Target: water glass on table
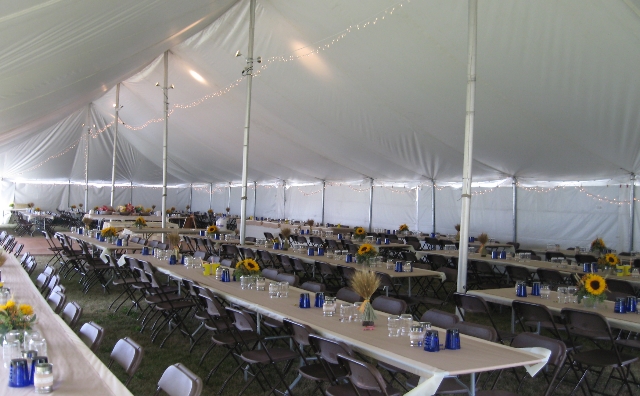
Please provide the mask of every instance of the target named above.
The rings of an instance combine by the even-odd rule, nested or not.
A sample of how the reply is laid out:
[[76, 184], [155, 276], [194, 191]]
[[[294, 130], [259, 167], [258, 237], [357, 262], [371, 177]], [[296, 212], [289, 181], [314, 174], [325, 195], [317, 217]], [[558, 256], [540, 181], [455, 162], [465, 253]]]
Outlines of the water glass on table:
[[566, 302], [573, 303], [577, 303], [577, 296], [578, 288], [575, 286], [569, 286], [567, 287], [568, 301]]
[[343, 322], [348, 322], [352, 321], [353, 315], [353, 310], [354, 306], [350, 303], [341, 303], [340, 306], [340, 321]]
[[550, 297], [551, 289], [549, 285], [545, 284], [544, 284], [540, 286], [540, 297], [543, 299], [549, 299]]
[[402, 314], [401, 316], [400, 314], [401, 335], [409, 335], [411, 325], [413, 324], [413, 316], [410, 314]]
[[568, 292], [567, 287], [558, 287], [557, 290], [557, 295], [558, 297], [557, 302], [561, 304], [563, 304], [567, 302], [567, 294]]
[[387, 319], [388, 329], [388, 333], [389, 337], [399, 337], [400, 335], [401, 330], [400, 325], [400, 318], [397, 316], [389, 316]]

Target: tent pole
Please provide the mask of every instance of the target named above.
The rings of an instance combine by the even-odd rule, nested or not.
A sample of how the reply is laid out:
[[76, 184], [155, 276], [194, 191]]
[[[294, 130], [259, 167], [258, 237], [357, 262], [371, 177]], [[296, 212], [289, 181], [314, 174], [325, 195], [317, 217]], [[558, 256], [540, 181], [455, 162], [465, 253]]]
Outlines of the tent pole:
[[212, 198], [213, 190], [212, 192], [213, 188], [213, 183], [210, 183], [210, 202], [209, 209], [212, 209]]
[[88, 175], [89, 153], [89, 139], [91, 131], [90, 122], [90, 111], [91, 105], [89, 105], [88, 108], [86, 120], [87, 130], [86, 140], [85, 145], [85, 189], [84, 206], [88, 208], [88, 197], [89, 193], [88, 188], [88, 179], [89, 181]]
[[635, 186], [636, 176], [633, 172], [631, 175], [631, 180], [630, 203], [630, 233], [629, 248], [629, 252], [634, 251], [634, 240], [635, 206]]
[[[71, 182], [69, 178], [68, 185], [68, 203], [67, 207], [71, 208], [70, 207], [71, 205], [70, 201], [71, 187]], [[88, 214], [88, 209], [87, 212]]]
[[430, 232], [435, 233], [436, 231], [436, 185], [435, 180], [432, 180], [432, 203], [431, 207], [432, 215], [432, 231]]
[[420, 199], [419, 201], [420, 191], [420, 186], [416, 186], [416, 217], [415, 230], [418, 231], [419, 231], [419, 216], [420, 214], [419, 207]]
[[282, 187], [283, 187], [283, 213], [282, 217], [285, 218], [286, 208], [286, 181], [283, 181]]
[[[231, 182], [229, 182], [228, 187], [228, 196], [227, 205], [226, 207], [230, 208], [231, 194]], [[227, 213], [228, 215], [228, 212]]]
[[461, 229], [459, 249], [459, 256], [457, 290], [459, 292], [466, 292], [467, 282], [466, 276], [467, 272], [468, 243], [470, 216], [471, 190], [472, 176], [473, 141], [475, 106], [476, 55], [477, 27], [477, 0], [469, 0], [468, 33], [468, 75], [466, 109], [464, 152], [464, 161], [462, 187], [462, 200]]
[[325, 193], [326, 183], [323, 179], [322, 186], [322, 198], [321, 196], [322, 202], [322, 207], [321, 220], [321, 224], [324, 224], [325, 222]]
[[250, 0], [250, 12], [249, 35], [247, 65], [243, 72], [247, 79], [247, 92], [246, 111], [244, 131], [243, 154], [242, 186], [241, 201], [240, 228], [240, 243], [244, 245], [246, 233], [246, 214], [247, 192], [247, 177], [248, 167], [249, 145], [250, 120], [251, 106], [252, 81], [253, 59], [254, 36], [255, 24], [255, 14], [256, 0]]
[[512, 221], [513, 231], [512, 236], [513, 234], [512, 240], [514, 243], [517, 242], [517, 181], [516, 177], [513, 177], [512, 182]]
[[370, 186], [370, 198], [368, 218], [368, 232], [372, 232], [372, 226], [373, 206], [373, 198], [374, 180], [372, 177], [370, 180], [371, 185]]
[[133, 183], [134, 182], [130, 181], [130, 203], [133, 204]]
[[193, 184], [190, 184], [190, 190], [189, 205], [191, 210], [193, 211], [193, 201], [192, 203], [193, 195]]
[[115, 124], [113, 142], [113, 148], [112, 171], [111, 189], [110, 200], [110, 205], [113, 206], [114, 204], [115, 189], [116, 169], [116, 152], [118, 132], [119, 116], [119, 111], [120, 107], [119, 102], [120, 86], [120, 82], [116, 86], [116, 92], [115, 113]]
[[256, 215], [257, 197], [257, 183], [258, 182], [254, 181], [254, 202], [253, 217], [254, 221], [256, 219]]
[[[167, 212], [166, 214], [167, 206], [167, 171], [168, 149], [168, 126], [169, 111], [168, 88], [169, 90], [168, 82], [169, 52], [168, 50], [164, 52], [164, 77], [162, 90], [163, 90], [164, 123], [163, 144], [163, 173], [162, 202], [161, 206], [162, 208], [162, 222], [161, 224], [162, 228], [166, 228], [167, 224]], [[164, 244], [166, 234], [162, 233], [162, 241]]]

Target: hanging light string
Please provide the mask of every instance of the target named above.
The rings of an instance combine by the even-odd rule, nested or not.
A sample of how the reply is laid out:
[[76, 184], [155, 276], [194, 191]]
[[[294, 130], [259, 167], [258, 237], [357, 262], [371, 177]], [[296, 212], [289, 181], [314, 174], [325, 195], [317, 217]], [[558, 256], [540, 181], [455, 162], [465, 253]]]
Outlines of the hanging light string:
[[[328, 49], [333, 45], [350, 34], [364, 29], [372, 25], [376, 25], [392, 15], [398, 9], [411, 2], [411, 0], [405, 0], [387, 8], [360, 22], [324, 39], [318, 41], [312, 45], [303, 47], [294, 51], [294, 54], [287, 56], [273, 56], [265, 60], [259, 69], [253, 73], [253, 77], [259, 77], [264, 70], [272, 63], [277, 62], [286, 62], [303, 58]], [[169, 118], [176, 109], [187, 109], [195, 107], [210, 99], [223, 96], [239, 86], [244, 78], [238, 78], [221, 90], [206, 95], [187, 104], [174, 104], [168, 113]], [[83, 137], [81, 137], [74, 142], [68, 147], [57, 154], [51, 156], [38, 164], [18, 173], [18, 175], [34, 170], [42, 166], [51, 160], [63, 156], [74, 148], [77, 147]], [[118, 120], [122, 126], [132, 131], [139, 131], [147, 127], [152, 124], [164, 122], [164, 117], [159, 118], [153, 118], [138, 126], [133, 126], [123, 122], [121, 117]], [[115, 121], [113, 121], [90, 135], [94, 138], [112, 126]], [[308, 50], [302, 54], [294, 55], [296, 52]]]
[[[279, 55], [266, 58], [262, 63], [260, 67], [253, 72], [252, 77], [259, 77], [263, 71], [267, 69], [270, 64], [277, 62], [287, 62], [307, 57], [328, 49], [333, 45], [350, 34], [366, 28], [372, 25], [376, 25], [392, 15], [398, 9], [411, 2], [411, 0], [405, 0], [376, 13], [371, 17], [366, 19], [339, 32], [329, 36], [310, 45], [299, 48], [289, 55]], [[213, 98], [220, 97], [230, 92], [241, 84], [244, 78], [238, 78], [219, 91], [208, 94], [189, 103], [183, 104], [173, 104], [168, 114], [169, 118], [176, 109], [187, 109], [196, 107], [208, 100]], [[133, 131], [139, 131], [154, 123], [160, 123], [164, 121], [164, 117], [149, 120], [138, 126], [133, 126], [123, 123], [124, 127]], [[305, 52], [300, 54], [295, 53]]]

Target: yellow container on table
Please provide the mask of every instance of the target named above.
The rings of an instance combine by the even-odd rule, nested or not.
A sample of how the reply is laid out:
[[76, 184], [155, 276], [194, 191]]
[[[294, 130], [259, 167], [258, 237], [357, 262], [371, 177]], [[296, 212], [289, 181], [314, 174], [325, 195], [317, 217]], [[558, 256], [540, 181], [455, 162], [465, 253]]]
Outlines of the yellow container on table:
[[616, 265], [615, 270], [616, 276], [622, 277], [623, 275], [624, 277], [624, 266], [622, 265]]
[[215, 275], [218, 268], [222, 264], [218, 263], [212, 263], [211, 266], [211, 275]]
[[631, 266], [630, 264], [626, 264], [622, 267], [624, 267], [623, 272], [624, 270], [624, 276], [630, 276], [631, 274]]
[[203, 275], [208, 276], [212, 274], [211, 270], [212, 268], [212, 264], [210, 263], [203, 263], [204, 270], [203, 271]]

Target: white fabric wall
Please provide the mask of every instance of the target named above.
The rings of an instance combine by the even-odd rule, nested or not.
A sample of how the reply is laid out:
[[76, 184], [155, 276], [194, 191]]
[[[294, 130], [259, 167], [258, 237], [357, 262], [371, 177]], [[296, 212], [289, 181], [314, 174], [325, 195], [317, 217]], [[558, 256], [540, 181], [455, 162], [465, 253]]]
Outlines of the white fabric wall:
[[[470, 235], [477, 235], [483, 232], [501, 242], [512, 241], [512, 188], [496, 188], [492, 189], [482, 188], [472, 188], [470, 227], [469, 231]], [[436, 231], [445, 234], [456, 234], [455, 225], [460, 223], [461, 217], [461, 188], [443, 187], [436, 187]]]
[[369, 203], [369, 186], [367, 182], [360, 185], [327, 185], [325, 193], [325, 222], [335, 224], [347, 225], [352, 227], [359, 226], [368, 227]]
[[[619, 251], [630, 251], [630, 228], [629, 210], [630, 187], [617, 185], [581, 188], [565, 187], [546, 189], [518, 188], [518, 209], [517, 240], [524, 246], [542, 247], [549, 243], [558, 243], [563, 247], [586, 246], [597, 236], [603, 237], [608, 246]], [[411, 229], [426, 232], [431, 232], [431, 186], [423, 186], [419, 189], [374, 186], [373, 228], [395, 229], [402, 223], [407, 223]], [[292, 186], [287, 189], [273, 185], [257, 185], [257, 203], [253, 199], [253, 186], [248, 186], [248, 216], [253, 215], [253, 206], [256, 205], [256, 216], [320, 221], [321, 207], [321, 185]], [[470, 230], [472, 236], [486, 231], [489, 236], [503, 242], [512, 241], [512, 187], [473, 188]], [[70, 206], [84, 202], [84, 185], [15, 183], [2, 181], [0, 193], [0, 205], [6, 209], [11, 202], [24, 203], [31, 202], [45, 210], [66, 209]], [[358, 185], [327, 185], [325, 195], [325, 222], [356, 226], [368, 226], [369, 188], [366, 182]], [[454, 234], [454, 226], [460, 222], [460, 188], [436, 187], [436, 232]], [[162, 188], [135, 186], [116, 187], [115, 205], [131, 202], [149, 207], [154, 204], [160, 209]], [[189, 203], [190, 189], [188, 185], [168, 189], [167, 205], [183, 211]], [[110, 185], [100, 186], [89, 185], [89, 208], [110, 202]], [[209, 190], [207, 185], [193, 189], [193, 210], [206, 211], [209, 207]], [[224, 212], [228, 198], [228, 188], [213, 188], [212, 207], [215, 212]], [[241, 187], [231, 187], [231, 214], [240, 214]], [[634, 239], [634, 251], [640, 248], [640, 205], [636, 204]], [[416, 214], [416, 194], [420, 194], [417, 219]], [[287, 198], [286, 213], [283, 209], [284, 193]]]
[[322, 219], [322, 184], [317, 185], [301, 186], [288, 186], [285, 190], [286, 203], [285, 206], [285, 218], [295, 220], [299, 220], [304, 222], [312, 218], [316, 223], [320, 223]]
[[284, 218], [283, 201], [284, 203], [284, 192], [282, 186], [266, 185], [258, 185], [256, 193], [256, 216], [268, 218]]
[[[573, 187], [567, 187], [540, 192], [524, 189], [518, 189], [518, 239], [522, 244], [533, 245], [544, 245], [549, 242], [555, 242], [564, 247], [573, 246], [587, 246], [594, 238], [598, 236], [603, 238], [608, 247], [621, 251], [628, 249], [629, 231], [629, 204], [620, 205], [597, 200]], [[609, 199], [628, 200], [630, 191], [626, 188], [605, 187], [583, 187], [587, 193], [597, 196], [605, 197]]]
[[11, 182], [0, 180], [0, 207], [3, 208], [2, 214], [2, 218], [0, 220], [0, 224], [5, 224], [9, 221], [10, 217], [10, 209], [9, 204], [14, 202], [14, 198], [15, 184]]
[[392, 230], [397, 230], [400, 225], [404, 223], [408, 225], [410, 230], [415, 230], [415, 224], [417, 223], [416, 212], [416, 189], [381, 186], [375, 186], [373, 194], [373, 203], [372, 228], [380, 228]]
[[418, 223], [417, 230], [423, 232], [428, 233], [433, 232], [432, 213], [432, 186], [423, 186], [419, 188], [419, 208]]

